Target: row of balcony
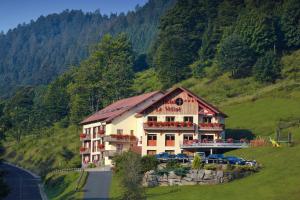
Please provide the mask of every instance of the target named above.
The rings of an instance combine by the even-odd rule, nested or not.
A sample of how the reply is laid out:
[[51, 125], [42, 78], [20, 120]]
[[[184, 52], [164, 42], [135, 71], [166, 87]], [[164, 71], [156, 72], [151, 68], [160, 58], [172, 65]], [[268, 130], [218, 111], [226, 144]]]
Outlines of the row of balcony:
[[219, 123], [199, 123], [197, 127], [197, 124], [190, 122], [167, 122], [151, 121], [147, 121], [149, 122], [145, 122], [143, 126], [145, 130], [179, 130], [194, 131], [198, 129], [201, 130], [205, 131], [206, 130], [212, 130], [221, 131], [224, 129], [224, 125]]

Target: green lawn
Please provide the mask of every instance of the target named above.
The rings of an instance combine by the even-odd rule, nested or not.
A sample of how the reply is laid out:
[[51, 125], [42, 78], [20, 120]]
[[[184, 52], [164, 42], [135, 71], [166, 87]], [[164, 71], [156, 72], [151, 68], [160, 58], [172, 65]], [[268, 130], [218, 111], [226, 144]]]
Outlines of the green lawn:
[[54, 200], [64, 200], [71, 199], [69, 200], [78, 199], [82, 199], [84, 193], [82, 189], [86, 181], [88, 174], [87, 172], [84, 172], [83, 176], [80, 183], [78, 191], [75, 191], [76, 185], [77, 187], [77, 182], [80, 176], [80, 172], [71, 172], [69, 173], [58, 174], [47, 176], [45, 179], [45, 191], [49, 199]]
[[[292, 200], [298, 200], [300, 196], [300, 169], [299, 171], [300, 163], [300, 146], [298, 145], [294, 147], [273, 148], [269, 147], [255, 148], [233, 151], [228, 154], [242, 156], [251, 159], [255, 159], [263, 164], [263, 169], [259, 172], [243, 179], [236, 180], [226, 184], [202, 186], [198, 185], [194, 186], [181, 186], [174, 189], [174, 187], [158, 187], [147, 189], [147, 199], [152, 200], [172, 200], [177, 199], [192, 200], [197, 199], [206, 200], [210, 200], [218, 198], [224, 200], [254, 200], [264, 200], [268, 199], [277, 200], [285, 199]], [[121, 190], [118, 184], [119, 178], [114, 176], [110, 194], [113, 199], [117, 199], [120, 195]]]

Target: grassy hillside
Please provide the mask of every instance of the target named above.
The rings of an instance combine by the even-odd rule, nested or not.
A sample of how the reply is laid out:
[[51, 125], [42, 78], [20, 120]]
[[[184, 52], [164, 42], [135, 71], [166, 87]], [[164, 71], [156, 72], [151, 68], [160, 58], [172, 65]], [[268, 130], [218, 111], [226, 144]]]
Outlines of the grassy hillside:
[[81, 162], [80, 160], [79, 151], [80, 143], [78, 134], [79, 132], [78, 127], [74, 126], [71, 126], [67, 128], [61, 128], [57, 123], [54, 127], [45, 130], [41, 130], [40, 135], [29, 136], [22, 138], [20, 143], [18, 143], [14, 140], [6, 139], [8, 140], [5, 144], [5, 152], [3, 156], [4, 159], [12, 163], [15, 163], [33, 171], [41, 175], [45, 175], [49, 171], [60, 168], [75, 167], [80, 167]]
[[70, 173], [60, 174], [50, 175], [52, 176], [47, 176], [45, 180], [45, 191], [49, 199], [54, 200], [58, 200], [63, 199], [67, 200], [68, 199], [82, 199], [84, 193], [83, 191], [83, 187], [85, 183], [88, 173], [84, 172], [83, 176], [81, 180], [82, 180], [78, 186], [78, 190], [76, 192], [75, 189], [77, 185], [77, 182], [80, 176], [80, 172], [72, 172]]

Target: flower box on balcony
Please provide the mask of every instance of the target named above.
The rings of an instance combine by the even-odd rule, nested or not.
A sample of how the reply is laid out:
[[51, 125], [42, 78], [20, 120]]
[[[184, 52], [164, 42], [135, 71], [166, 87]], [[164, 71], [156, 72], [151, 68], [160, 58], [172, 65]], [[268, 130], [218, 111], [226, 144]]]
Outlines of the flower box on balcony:
[[86, 138], [86, 134], [82, 133], [80, 135], [81, 140], [82, 139]]
[[80, 152], [82, 152], [86, 151], [86, 148], [84, 147], [80, 147]]
[[105, 145], [103, 144], [99, 144], [98, 147], [100, 149], [104, 149], [105, 147]]
[[102, 135], [106, 132], [104, 130], [99, 130], [98, 134]]

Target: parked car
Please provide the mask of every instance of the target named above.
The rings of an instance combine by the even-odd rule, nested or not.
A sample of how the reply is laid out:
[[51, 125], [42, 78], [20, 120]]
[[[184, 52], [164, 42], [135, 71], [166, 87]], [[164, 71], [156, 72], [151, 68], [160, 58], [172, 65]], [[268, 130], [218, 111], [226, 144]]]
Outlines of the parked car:
[[175, 160], [181, 162], [188, 162], [189, 160], [189, 158], [186, 154], [180, 153], [175, 156]]
[[163, 153], [156, 154], [155, 157], [156, 157], [158, 161], [163, 162], [167, 162], [173, 160], [175, 160], [175, 155], [167, 153], [168, 152], [161, 152]]
[[224, 155], [222, 154], [210, 154], [210, 155], [206, 157], [205, 163], [208, 163], [206, 164], [211, 163], [224, 164], [228, 161], [224, 160]]
[[234, 156], [227, 156], [223, 158], [225, 159], [223, 160], [226, 160], [228, 164], [240, 165], [244, 165], [246, 164], [246, 160], [245, 160], [242, 158], [241, 158]]

